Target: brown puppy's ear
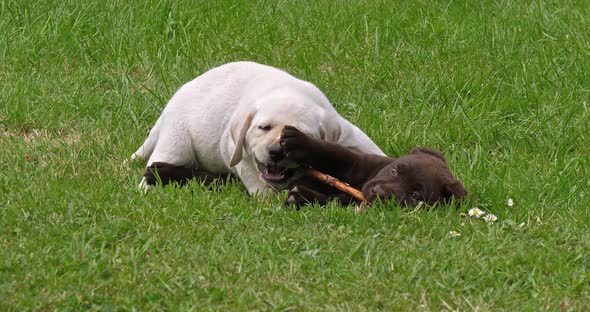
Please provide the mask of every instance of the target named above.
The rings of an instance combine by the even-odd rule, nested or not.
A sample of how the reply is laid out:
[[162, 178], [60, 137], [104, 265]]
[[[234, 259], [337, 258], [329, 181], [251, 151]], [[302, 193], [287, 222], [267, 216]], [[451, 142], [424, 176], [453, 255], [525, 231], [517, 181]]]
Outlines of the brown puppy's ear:
[[420, 147], [418, 148], [413, 149], [411, 153], [414, 154], [422, 153], [431, 155], [432, 156], [436, 157], [442, 160], [446, 163], [446, 159], [442, 153], [436, 150], [429, 148]]
[[[245, 118], [239, 131], [237, 134], [237, 127], [232, 127], [231, 132], [232, 139], [234, 140], [235, 146], [229, 165], [230, 168], [235, 166], [241, 161], [242, 155], [245, 139], [246, 134], [251, 125], [255, 113], [248, 113]], [[237, 140], [236, 138], [237, 135]]]
[[444, 184], [444, 193], [446, 194], [443, 196], [449, 200], [453, 197], [457, 200], [459, 200], [467, 196], [468, 192], [467, 191], [464, 187], [461, 182], [451, 177], [445, 181]]

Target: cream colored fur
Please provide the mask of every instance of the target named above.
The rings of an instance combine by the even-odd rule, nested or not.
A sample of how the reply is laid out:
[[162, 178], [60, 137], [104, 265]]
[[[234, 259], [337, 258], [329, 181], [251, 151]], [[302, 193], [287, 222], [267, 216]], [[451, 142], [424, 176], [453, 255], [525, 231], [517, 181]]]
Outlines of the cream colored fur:
[[[272, 67], [251, 62], [234, 62], [214, 68], [182, 86], [169, 101], [142, 146], [132, 155], [132, 159], [138, 158], [147, 160], [147, 166], [154, 162], [163, 162], [179, 166], [192, 167], [213, 173], [233, 173], [241, 179], [250, 194], [267, 193], [273, 188], [262, 178], [254, 160], [266, 163], [270, 162], [268, 148], [278, 141], [283, 125], [291, 125], [312, 136], [364, 152], [383, 155], [383, 153], [365, 133], [338, 114], [323, 93], [311, 83], [298, 79], [283, 71]], [[296, 164], [283, 163], [290, 168]], [[145, 186], [144, 180], [140, 186]]]

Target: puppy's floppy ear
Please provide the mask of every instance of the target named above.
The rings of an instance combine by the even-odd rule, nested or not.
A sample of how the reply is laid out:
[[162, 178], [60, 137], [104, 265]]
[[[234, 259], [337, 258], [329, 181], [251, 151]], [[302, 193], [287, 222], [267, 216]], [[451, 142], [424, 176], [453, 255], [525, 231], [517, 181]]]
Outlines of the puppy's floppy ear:
[[468, 192], [467, 191], [464, 187], [461, 182], [452, 177], [448, 177], [444, 182], [444, 197], [449, 200], [453, 197], [457, 200], [459, 200], [467, 196]]
[[236, 134], [237, 129], [235, 127], [231, 129], [231, 134], [233, 139], [235, 143], [235, 147], [229, 164], [230, 168], [235, 166], [242, 160], [242, 155], [245, 139], [246, 134], [251, 125], [254, 115], [252, 112], [247, 114], [238, 133]]
[[422, 153], [431, 155], [432, 156], [436, 157], [442, 160], [446, 163], [446, 159], [442, 153], [436, 150], [430, 148], [421, 147], [413, 149], [411, 153], [414, 154]]

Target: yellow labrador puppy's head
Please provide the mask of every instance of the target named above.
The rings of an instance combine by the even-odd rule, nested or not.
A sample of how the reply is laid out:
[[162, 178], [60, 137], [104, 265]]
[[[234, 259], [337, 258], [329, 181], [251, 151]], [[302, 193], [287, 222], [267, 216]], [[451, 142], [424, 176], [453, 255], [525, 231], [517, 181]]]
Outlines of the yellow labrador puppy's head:
[[254, 112], [247, 113], [241, 125], [232, 128], [232, 136], [236, 146], [230, 162], [230, 167], [237, 165], [243, 158], [242, 152], [247, 153], [254, 162], [262, 180], [271, 185], [278, 188], [286, 187], [297, 171], [299, 165], [285, 158], [282, 147], [279, 142], [282, 129], [286, 125], [290, 125], [313, 137], [325, 140], [336, 141], [339, 133], [339, 125], [331, 114], [320, 107], [306, 103], [307, 99], [302, 96], [287, 96], [281, 97], [273, 96], [257, 100]]

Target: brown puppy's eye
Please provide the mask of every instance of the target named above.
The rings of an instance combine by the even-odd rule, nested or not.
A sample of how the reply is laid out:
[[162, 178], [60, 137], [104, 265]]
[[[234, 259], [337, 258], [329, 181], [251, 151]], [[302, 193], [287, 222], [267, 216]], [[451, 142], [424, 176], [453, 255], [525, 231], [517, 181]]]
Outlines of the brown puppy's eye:
[[258, 127], [261, 130], [266, 131], [270, 131], [272, 128], [272, 126], [270, 125], [262, 125]]
[[418, 199], [419, 195], [417, 191], [416, 193], [415, 191], [411, 193], [411, 197], [414, 199]]

